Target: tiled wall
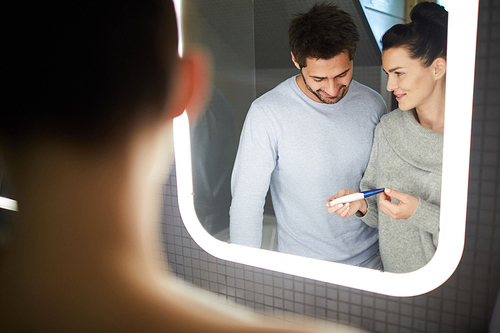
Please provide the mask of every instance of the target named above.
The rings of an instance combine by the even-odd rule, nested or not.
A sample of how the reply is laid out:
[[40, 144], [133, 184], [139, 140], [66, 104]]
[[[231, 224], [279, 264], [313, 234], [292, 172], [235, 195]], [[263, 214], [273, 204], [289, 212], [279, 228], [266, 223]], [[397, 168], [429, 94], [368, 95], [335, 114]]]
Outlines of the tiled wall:
[[165, 189], [165, 211], [163, 225], [165, 247], [171, 269], [182, 279], [213, 292], [219, 299], [229, 299], [237, 303], [278, 316], [288, 313], [308, 314], [315, 317], [348, 322], [374, 332], [486, 332], [496, 298], [500, 288], [500, 76], [500, 0], [480, 0], [477, 61], [474, 104], [469, 195], [465, 249], [461, 262], [452, 277], [440, 287], [426, 294], [414, 297], [397, 298], [324, 283], [225, 261], [213, 257], [197, 246], [184, 228], [177, 206], [175, 175], [171, 175]]

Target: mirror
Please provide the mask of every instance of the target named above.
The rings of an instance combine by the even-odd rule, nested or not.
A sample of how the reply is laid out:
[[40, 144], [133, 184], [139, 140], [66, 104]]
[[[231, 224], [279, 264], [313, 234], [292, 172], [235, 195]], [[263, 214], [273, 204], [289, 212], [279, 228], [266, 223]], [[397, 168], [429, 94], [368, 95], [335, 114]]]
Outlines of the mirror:
[[[402, 274], [383, 272], [369, 269], [242, 246], [225, 242], [220, 234], [215, 238], [201, 225], [194, 203], [196, 199], [193, 194], [193, 174], [191, 160], [191, 138], [189, 122], [185, 114], [174, 120], [174, 135], [178, 197], [181, 216], [190, 235], [204, 250], [218, 258], [353, 288], [394, 296], [414, 296], [433, 290], [449, 278], [459, 263], [464, 245], [469, 159], [469, 155], [470, 137], [477, 23], [478, 1], [460, 0], [447, 4], [449, 14], [446, 107], [451, 112], [446, 112], [443, 157], [443, 176], [442, 180], [439, 245], [433, 258], [427, 265], [414, 272]], [[219, 29], [231, 29], [231, 23], [246, 29], [247, 34], [242, 34], [238, 40], [221, 39], [221, 43], [244, 43], [248, 40], [247, 51], [233, 56], [240, 62], [259, 64], [255, 55], [260, 51], [254, 41], [258, 32], [253, 30], [253, 21], [259, 1], [243, 0], [211, 2], [211, 6], [232, 4], [228, 10], [228, 19]], [[249, 88], [238, 91], [235, 103], [227, 96], [219, 98], [218, 103], [229, 104], [233, 110], [242, 107], [236, 103], [248, 104], [245, 111], [258, 94], [254, 84], [256, 75], [263, 74], [253, 71], [253, 65], [245, 66], [240, 63], [231, 64], [228, 59], [218, 59], [214, 53], [215, 68], [219, 60], [235, 66], [223, 74]], [[272, 87], [262, 88], [267, 91], [283, 79], [297, 73], [290, 63], [291, 75], [281, 73], [278, 81], [264, 80]], [[180, 20], [184, 26], [181, 0], [176, 3]], [[214, 88], [224, 91], [224, 84], [231, 86], [231, 82], [216, 82]], [[270, 6], [280, 6], [279, 2], [264, 2]], [[234, 118], [237, 133], [238, 117], [235, 113]], [[209, 231], [216, 235], [220, 231], [215, 228]], [[229, 133], [224, 142], [235, 137]], [[247, 21], [243, 20], [239, 13], [245, 13]], [[285, 51], [283, 57], [289, 57], [289, 50]], [[280, 20], [272, 15], [269, 19]], [[194, 157], [199, 156], [193, 148]], [[363, 83], [368, 84], [366, 80], [358, 79]], [[286, 27], [289, 19], [284, 18]], [[227, 10], [221, 6], [220, 12]], [[227, 213], [218, 209], [217, 213]], [[196, 146], [202, 139], [192, 145]], [[354, 63], [358, 61], [358, 53]], [[278, 45], [271, 41], [271, 45]], [[183, 46], [181, 42], [180, 54]]]

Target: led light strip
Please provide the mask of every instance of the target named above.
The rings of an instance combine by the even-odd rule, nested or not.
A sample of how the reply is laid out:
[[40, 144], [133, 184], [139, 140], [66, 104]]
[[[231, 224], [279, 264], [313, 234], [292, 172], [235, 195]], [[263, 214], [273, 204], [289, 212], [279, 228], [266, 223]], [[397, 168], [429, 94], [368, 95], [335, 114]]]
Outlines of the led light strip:
[[17, 211], [18, 209], [17, 205], [17, 201], [8, 198], [2, 197], [0, 197], [0, 208], [13, 211]]

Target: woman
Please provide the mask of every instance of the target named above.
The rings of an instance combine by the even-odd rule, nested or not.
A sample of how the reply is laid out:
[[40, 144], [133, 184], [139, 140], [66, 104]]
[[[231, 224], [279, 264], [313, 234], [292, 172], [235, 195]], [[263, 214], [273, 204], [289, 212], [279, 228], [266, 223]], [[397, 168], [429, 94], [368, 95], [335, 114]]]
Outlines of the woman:
[[423, 2], [414, 7], [410, 14], [411, 22], [394, 26], [385, 33], [382, 39], [383, 50], [382, 55], [383, 68], [388, 75], [387, 90], [394, 92], [399, 107], [382, 118], [376, 129], [370, 160], [360, 185], [362, 191], [385, 187], [385, 192], [361, 200], [329, 207], [331, 200], [355, 192], [354, 190], [342, 190], [327, 200], [328, 211], [346, 217], [356, 214], [367, 224], [379, 230], [379, 242], [382, 261], [386, 271], [403, 273], [419, 269], [430, 261], [438, 244], [442, 151], [444, 124], [445, 98], [446, 62], [447, 13], [444, 8], [434, 3]]
[[160, 233], [162, 182], [172, 163], [172, 121], [186, 109], [190, 122], [197, 117], [209, 90], [209, 65], [204, 53], [187, 47], [182, 58], [178, 58], [178, 30], [173, 1], [143, 0], [139, 1], [61, 1], [24, 3], [13, 1], [2, 5], [2, 11], [23, 28], [3, 38], [7, 67], [1, 71], [5, 89], [4, 107], [0, 108], [0, 159], [8, 172], [11, 188], [19, 207], [4, 244], [0, 244], [0, 332], [309, 332], [313, 331], [332, 332], [337, 325], [304, 318], [295, 324], [283, 316], [275, 319], [222, 303], [179, 280], [166, 266]]

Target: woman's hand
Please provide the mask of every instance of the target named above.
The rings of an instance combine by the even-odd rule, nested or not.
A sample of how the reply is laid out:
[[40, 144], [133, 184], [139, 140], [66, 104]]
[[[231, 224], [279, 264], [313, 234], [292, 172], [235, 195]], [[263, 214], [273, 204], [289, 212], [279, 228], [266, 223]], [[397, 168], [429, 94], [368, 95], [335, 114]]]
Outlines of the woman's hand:
[[[417, 197], [401, 192], [392, 189], [386, 188], [384, 192], [380, 193], [379, 198], [379, 206], [382, 211], [391, 217], [395, 219], [406, 219], [412, 216], [418, 206], [419, 200]], [[399, 203], [397, 204], [391, 202], [391, 198], [399, 199]]]
[[355, 214], [359, 210], [364, 216], [367, 211], [367, 202], [363, 199], [359, 200], [348, 203], [340, 204], [330, 207], [330, 202], [335, 199], [342, 197], [349, 194], [356, 193], [356, 191], [352, 189], [347, 190], [341, 190], [336, 194], [332, 196], [326, 200], [326, 204], [329, 213], [335, 213], [339, 216], [345, 218], [349, 217]]

